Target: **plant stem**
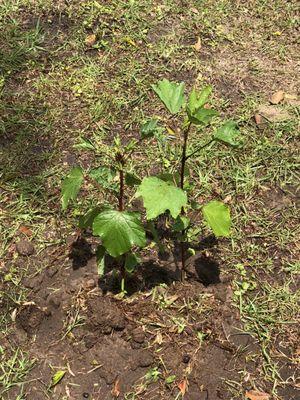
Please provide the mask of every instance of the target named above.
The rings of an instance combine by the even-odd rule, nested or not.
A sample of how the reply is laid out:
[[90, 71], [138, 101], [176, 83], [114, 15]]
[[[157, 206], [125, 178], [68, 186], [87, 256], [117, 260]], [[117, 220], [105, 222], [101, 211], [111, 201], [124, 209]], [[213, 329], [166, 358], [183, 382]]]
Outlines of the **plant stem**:
[[123, 211], [124, 209], [124, 171], [125, 170], [121, 169], [119, 171], [119, 211]]
[[[191, 122], [190, 121], [186, 129], [183, 133], [183, 142], [181, 160], [180, 182], [180, 187], [183, 191], [184, 185], [184, 179], [185, 167], [187, 158], [186, 153], [187, 149], [188, 137], [191, 126]], [[185, 230], [181, 231], [182, 237], [180, 244], [181, 258], [181, 281], [185, 281], [185, 270], [186, 266], [185, 261], [185, 242], [184, 244], [183, 239], [185, 232]], [[185, 213], [183, 206], [181, 209], [181, 215], [183, 216]]]
[[208, 146], [216, 140], [214, 138], [212, 139], [208, 142], [205, 144], [201, 146], [200, 146], [193, 151], [193, 152], [189, 154], [184, 158], [187, 160], [194, 155]]
[[189, 132], [191, 127], [191, 123], [189, 123], [186, 130], [183, 133], [183, 142], [181, 160], [181, 165], [180, 182], [180, 186], [182, 190], [184, 186], [184, 178], [185, 166], [187, 158], [186, 154], [188, 138]]

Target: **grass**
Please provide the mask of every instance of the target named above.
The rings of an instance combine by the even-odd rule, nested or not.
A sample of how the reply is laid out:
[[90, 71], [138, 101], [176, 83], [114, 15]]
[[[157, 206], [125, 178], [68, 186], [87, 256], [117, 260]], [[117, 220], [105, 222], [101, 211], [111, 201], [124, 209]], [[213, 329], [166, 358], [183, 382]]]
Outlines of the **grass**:
[[[99, 202], [99, 193], [87, 190], [77, 209], [62, 217], [59, 205], [59, 185], [71, 161], [92, 165], [95, 161], [91, 154], [74, 148], [82, 136], [88, 138], [102, 150], [117, 132], [126, 139], [137, 134], [139, 125], [146, 117], [155, 115], [167, 121], [168, 127], [176, 133], [176, 123], [168, 119], [158, 100], [150, 90], [150, 85], [162, 77], [185, 81], [189, 89], [194, 83], [198, 88], [210, 82], [214, 87], [214, 103], [224, 117], [238, 119], [245, 144], [242, 150], [230, 152], [222, 146], [210, 146], [188, 165], [193, 182], [192, 195], [201, 205], [207, 198], [218, 197], [227, 198], [233, 211], [234, 231], [231, 241], [220, 243], [225, 274], [234, 277], [233, 288], [239, 293], [232, 299], [245, 323], [244, 329], [259, 341], [261, 361], [260, 383], [271, 382], [274, 396], [278, 396], [278, 386], [282, 385], [274, 342], [280, 335], [292, 348], [295, 344], [293, 333], [296, 316], [298, 294], [294, 286], [300, 268], [296, 262], [297, 230], [296, 224], [297, 212], [295, 196], [299, 161], [296, 153], [299, 125], [299, 107], [283, 105], [292, 115], [291, 120], [278, 124], [269, 123], [259, 130], [252, 120], [256, 108], [265, 102], [272, 91], [282, 88], [293, 94], [297, 82], [296, 55], [297, 2], [251, 0], [247, 2], [217, 1], [188, 1], [186, 5], [172, 1], [111, 1], [109, 5], [94, 1], [57, 4], [46, 0], [4, 0], [0, 6], [0, 23], [3, 27], [0, 33], [0, 133], [1, 148], [0, 187], [0, 258], [5, 260], [4, 280], [10, 281], [9, 291], [1, 291], [0, 304], [4, 302], [6, 311], [1, 319], [4, 334], [10, 325], [9, 316], [16, 304], [25, 301], [27, 292], [22, 289], [21, 278], [26, 275], [27, 265], [20, 269], [14, 263], [13, 242], [21, 236], [20, 226], [29, 227], [39, 252], [48, 246], [64, 241], [64, 233], [45, 239], [49, 231], [69, 229], [76, 225], [76, 216], [87, 208], [89, 201]], [[176, 170], [177, 139], [170, 136], [166, 142], [140, 150], [132, 163], [138, 174], [150, 173], [156, 168]], [[32, 364], [18, 348], [12, 357], [4, 361], [2, 384], [5, 390], [23, 381]], [[192, 132], [191, 147], [207, 139], [209, 132]], [[86, 47], [85, 38], [93, 32], [98, 36], [94, 48]], [[177, 330], [184, 324], [180, 314], [173, 322]], [[202, 46], [199, 53], [192, 47], [199, 36]], [[168, 298], [159, 298], [160, 307], [168, 307]], [[79, 321], [75, 318], [67, 330]]]

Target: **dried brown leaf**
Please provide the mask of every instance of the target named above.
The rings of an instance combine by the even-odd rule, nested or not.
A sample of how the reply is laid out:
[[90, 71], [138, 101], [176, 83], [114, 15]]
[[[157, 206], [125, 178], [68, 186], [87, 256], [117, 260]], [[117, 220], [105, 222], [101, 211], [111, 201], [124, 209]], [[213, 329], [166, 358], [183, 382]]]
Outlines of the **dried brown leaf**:
[[28, 236], [32, 236], [32, 232], [31, 229], [23, 225], [22, 224], [19, 228], [19, 231], [24, 234]]
[[263, 392], [256, 390], [249, 390], [251, 391], [247, 391], [245, 395], [247, 399], [252, 400], [270, 400], [270, 395], [264, 392]]
[[177, 384], [177, 386], [179, 389], [182, 395], [185, 395], [187, 387], [187, 380], [185, 379], [183, 380]]
[[280, 90], [278, 91], [277, 91], [271, 95], [270, 99], [270, 103], [274, 105], [279, 104], [284, 98], [284, 91]]
[[291, 115], [286, 111], [282, 109], [279, 107], [267, 105], [261, 105], [258, 110], [258, 114], [259, 114], [266, 119], [271, 122], [282, 122], [291, 119]]

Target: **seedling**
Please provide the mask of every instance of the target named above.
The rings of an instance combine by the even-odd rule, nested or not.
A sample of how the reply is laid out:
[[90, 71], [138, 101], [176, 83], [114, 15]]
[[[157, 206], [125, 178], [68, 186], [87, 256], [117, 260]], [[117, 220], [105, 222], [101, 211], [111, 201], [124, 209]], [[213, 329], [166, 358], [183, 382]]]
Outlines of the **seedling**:
[[[235, 147], [239, 145], [237, 125], [232, 121], [227, 121], [214, 130], [210, 138], [206, 143], [193, 148], [189, 147], [189, 136], [192, 128], [196, 127], [202, 130], [211, 124], [212, 120], [218, 113], [207, 105], [212, 91], [210, 86], [205, 87], [202, 91], [192, 90], [187, 101], [184, 94], [185, 86], [183, 82], [177, 83], [164, 79], [151, 87], [172, 115], [178, 117], [179, 113], [183, 111], [184, 115], [180, 130], [181, 142], [181, 148], [180, 165], [177, 177], [168, 178], [171, 174], [165, 174], [167, 178], [157, 177], [145, 177], [139, 187], [136, 195], [142, 198], [146, 209], [147, 219], [151, 220], [168, 211], [174, 221], [173, 230], [178, 234], [181, 252], [181, 275], [184, 280], [186, 265], [186, 250], [191, 222], [187, 215], [188, 198], [185, 188], [186, 167], [187, 161], [215, 142], [221, 142], [227, 145]], [[231, 221], [229, 207], [216, 199], [202, 207], [203, 218], [212, 230], [216, 237], [228, 237], [230, 233]]]
[[[133, 139], [128, 144], [123, 146], [119, 137], [115, 138], [109, 155], [112, 160], [112, 165], [106, 166], [103, 165], [97, 168], [85, 171], [80, 167], [73, 168], [63, 182], [62, 187], [62, 209], [66, 210], [70, 202], [75, 200], [82, 185], [85, 179], [99, 185], [104, 189], [109, 191], [117, 198], [117, 207], [113, 208], [105, 206], [96, 207], [92, 209], [79, 220], [79, 227], [81, 230], [91, 228], [94, 235], [101, 238], [102, 244], [98, 246], [96, 253], [97, 257], [99, 275], [103, 275], [105, 271], [105, 266], [104, 262], [106, 253], [115, 259], [121, 272], [122, 280], [121, 287], [124, 294], [124, 281], [126, 272], [132, 272], [139, 261], [138, 256], [131, 250], [134, 248], [143, 248], [146, 244], [146, 239], [145, 230], [141, 220], [141, 215], [137, 212], [128, 211], [125, 202], [125, 185], [133, 186], [141, 182], [138, 178], [126, 171], [127, 162], [139, 143], [148, 137], [152, 136], [157, 124], [153, 119], [145, 123], [141, 129], [141, 136], [139, 140]], [[91, 150], [95, 149], [93, 145], [89, 140], [82, 140], [79, 146]]]

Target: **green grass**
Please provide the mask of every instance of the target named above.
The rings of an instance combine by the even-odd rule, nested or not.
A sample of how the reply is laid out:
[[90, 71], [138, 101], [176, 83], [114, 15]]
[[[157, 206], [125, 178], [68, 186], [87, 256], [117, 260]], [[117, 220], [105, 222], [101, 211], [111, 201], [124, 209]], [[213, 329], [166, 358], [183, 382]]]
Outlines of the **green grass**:
[[[275, 396], [281, 383], [273, 341], [281, 334], [289, 344], [294, 345], [289, 333], [296, 316], [298, 294], [293, 283], [299, 272], [296, 256], [298, 231], [295, 193], [299, 163], [296, 152], [299, 128], [299, 107], [281, 105], [292, 114], [291, 120], [280, 124], [268, 124], [262, 129], [258, 129], [252, 118], [258, 106], [265, 103], [270, 93], [281, 88], [293, 93], [297, 82], [296, 55], [297, 2], [252, 0], [248, 2], [218, 1], [189, 1], [184, 5], [178, 1], [111, 1], [109, 5], [94, 1], [73, 1], [59, 5], [48, 0], [3, 0], [0, 5], [0, 23], [3, 28], [0, 33], [0, 233], [1, 237], [0, 256], [9, 266], [3, 277], [10, 281], [9, 291], [1, 292], [0, 300], [5, 302], [5, 312], [0, 325], [9, 330], [9, 316], [15, 306], [27, 299], [20, 280], [27, 272], [27, 265], [19, 269], [12, 259], [13, 244], [20, 235], [20, 225], [29, 226], [39, 252], [50, 245], [64, 241], [65, 237], [45, 239], [47, 231], [75, 227], [78, 214], [88, 209], [89, 202], [110, 201], [106, 194], [85, 188], [77, 208], [62, 216], [59, 205], [59, 189], [61, 180], [70, 167], [66, 163], [67, 156], [73, 155], [76, 162], [91, 165], [103, 161], [102, 157], [74, 148], [82, 136], [88, 138], [99, 147], [99, 155], [117, 133], [127, 139], [137, 135], [140, 123], [149, 116], [159, 116], [172, 131], [177, 129], [176, 121], [168, 119], [166, 112], [150, 89], [150, 85], [162, 77], [185, 81], [188, 88], [209, 83], [214, 87], [214, 105], [221, 113], [221, 118], [232, 118], [239, 121], [244, 142], [241, 150], [230, 151], [222, 145], [211, 145], [188, 164], [192, 181], [192, 197], [201, 204], [212, 198], [228, 198], [234, 221], [233, 238], [220, 243], [220, 248], [225, 274], [234, 277], [234, 290], [243, 290], [242, 299], [235, 295], [233, 303], [240, 311], [246, 330], [258, 339], [261, 351], [257, 356], [262, 358], [261, 382], [271, 382]], [[130, 165], [140, 176], [159, 169], [177, 171], [178, 139], [170, 137], [167, 141], [140, 149]], [[22, 351], [18, 350], [3, 365], [4, 389], [23, 381], [31, 365]], [[192, 132], [191, 147], [205, 142], [211, 132]], [[88, 48], [85, 43], [86, 36], [94, 32], [98, 36], [94, 48]], [[201, 37], [202, 48], [198, 54], [192, 46]], [[245, 291], [242, 286], [244, 280], [251, 285]], [[242, 265], [246, 272], [246, 278], [242, 272], [236, 265]], [[273, 278], [279, 274], [281, 284]]]

